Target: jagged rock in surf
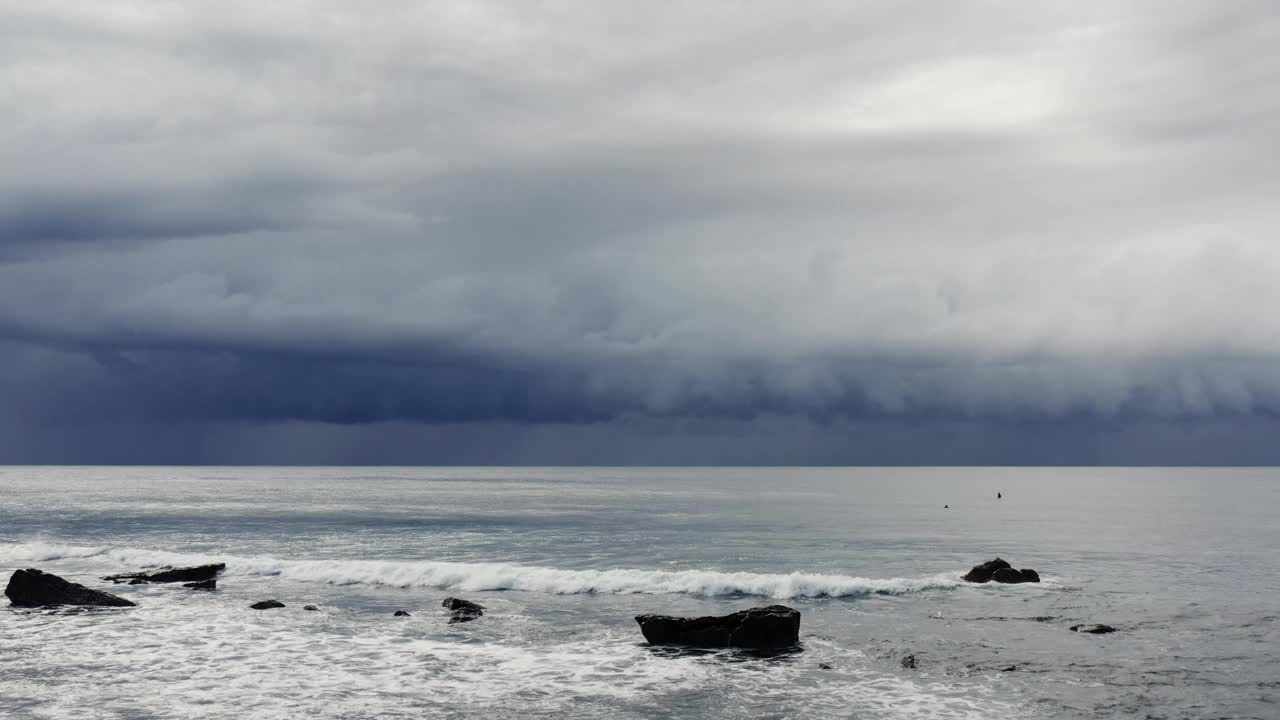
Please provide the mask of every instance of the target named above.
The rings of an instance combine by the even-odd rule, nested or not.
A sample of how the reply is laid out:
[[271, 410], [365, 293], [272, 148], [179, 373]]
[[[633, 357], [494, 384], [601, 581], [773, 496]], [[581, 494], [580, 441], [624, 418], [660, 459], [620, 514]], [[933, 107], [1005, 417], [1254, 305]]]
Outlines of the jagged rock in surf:
[[1003, 583], [1012, 583], [1041, 582], [1038, 573], [1032, 569], [1016, 570], [1006, 561], [1000, 558], [996, 558], [974, 567], [962, 577], [963, 581], [974, 583], [986, 583], [992, 581]]
[[131, 607], [137, 604], [123, 598], [67, 581], [55, 575], [49, 574], [37, 569], [19, 569], [13, 573], [5, 590], [5, 594], [13, 605], [19, 607], [43, 607], [67, 605], [109, 607]]
[[655, 645], [672, 645], [705, 648], [736, 648], [773, 650], [797, 647], [800, 622], [800, 611], [785, 606], [775, 605], [744, 610], [729, 615], [686, 618], [648, 614], [635, 617], [646, 640]]
[[1069, 627], [1071, 631], [1089, 634], [1108, 634], [1117, 632], [1117, 629], [1111, 626], [1103, 624], [1080, 624]]
[[467, 622], [471, 621], [483, 616], [484, 607], [480, 605], [466, 600], [450, 597], [442, 601], [442, 607], [452, 611], [448, 624], [453, 624]]
[[183, 587], [199, 590], [210, 591], [216, 590], [216, 579], [210, 579], [205, 581], [184, 583]]
[[411, 617], [411, 614], [409, 612], [402, 610], [398, 610], [394, 612], [393, 616], [398, 617]]
[[197, 566], [180, 568], [166, 567], [153, 571], [146, 571], [113, 575], [101, 578], [114, 583], [119, 583], [127, 581], [131, 584], [153, 583], [198, 582], [214, 579], [226, 568], [224, 563]]
[[285, 604], [273, 599], [270, 600], [260, 601], [250, 605], [250, 609], [260, 610], [280, 608], [286, 607]]

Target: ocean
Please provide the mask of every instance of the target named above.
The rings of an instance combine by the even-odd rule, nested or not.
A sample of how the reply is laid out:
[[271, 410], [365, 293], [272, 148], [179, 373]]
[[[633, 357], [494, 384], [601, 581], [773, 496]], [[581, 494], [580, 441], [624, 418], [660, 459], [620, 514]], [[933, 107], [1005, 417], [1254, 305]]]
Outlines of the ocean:
[[[0, 718], [737, 718], [1280, 718], [1280, 471], [1271, 469], [781, 468], [348, 468], [0, 467], [0, 572], [33, 567], [130, 598], [137, 608], [78, 611], [0, 608]], [[770, 657], [731, 651], [697, 653], [650, 647], [632, 617], [640, 613], [706, 615], [773, 603], [800, 610], [802, 651]], [[216, 562], [228, 564], [215, 593], [173, 585], [110, 585], [98, 577], [158, 565]], [[971, 566], [998, 556], [1041, 573], [1041, 584], [972, 586], [959, 579]], [[482, 619], [452, 626], [440, 602], [451, 595], [485, 605]], [[1118, 629], [1108, 636], [1071, 632], [1078, 623], [1106, 623]], [[286, 608], [255, 612], [250, 603], [277, 598]]]

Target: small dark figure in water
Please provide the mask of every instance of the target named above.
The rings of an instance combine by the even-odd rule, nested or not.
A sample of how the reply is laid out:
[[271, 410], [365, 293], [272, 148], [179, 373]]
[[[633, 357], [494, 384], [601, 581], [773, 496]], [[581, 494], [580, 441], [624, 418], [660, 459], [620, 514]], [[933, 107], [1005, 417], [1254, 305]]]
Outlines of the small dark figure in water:
[[949, 505], [944, 505], [944, 509], [949, 509]]
[[997, 494], [997, 499], [1001, 499], [1002, 497], [1002, 493], [998, 491]]

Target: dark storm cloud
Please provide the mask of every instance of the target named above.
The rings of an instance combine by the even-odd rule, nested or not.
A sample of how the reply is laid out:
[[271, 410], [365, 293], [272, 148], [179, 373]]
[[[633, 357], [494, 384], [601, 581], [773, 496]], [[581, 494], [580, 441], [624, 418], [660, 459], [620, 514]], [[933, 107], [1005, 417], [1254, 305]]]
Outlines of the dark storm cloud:
[[[711, 439], [726, 422], [747, 438], [776, 434], [775, 457], [894, 462], [894, 448], [928, 440], [938, 458], [970, 457], [937, 437], [960, 434], [996, 459], [1131, 458], [1087, 449], [1100, 428], [1151, 454], [1185, 422], [1223, 448], [1221, 426], [1266, 427], [1280, 410], [1280, 315], [1277, 178], [1268, 153], [1280, 140], [1276, 11], [1268, 4], [1193, 2], [744, 4], [710, 1], [643, 10], [632, 3], [387, 3], [376, 14], [346, 2], [114, 4], [0, 3], [0, 195], [0, 420], [12, 439], [4, 457], [19, 457], [16, 429], [42, 447], [89, 433], [106, 453], [101, 427], [170, 428], [175, 456], [235, 459], [233, 436], [256, 457], [284, 458], [236, 433], [242, 422], [294, 451], [318, 436], [358, 458], [379, 432], [448, 455], [449, 437], [504, 438], [511, 458], [551, 458], [564, 445], [575, 459], [702, 456], [653, 437], [648, 422], [681, 423]], [[883, 454], [838, 450], [846, 427]], [[723, 457], [755, 457], [724, 439]], [[1024, 427], [1062, 441], [1027, 443]]]

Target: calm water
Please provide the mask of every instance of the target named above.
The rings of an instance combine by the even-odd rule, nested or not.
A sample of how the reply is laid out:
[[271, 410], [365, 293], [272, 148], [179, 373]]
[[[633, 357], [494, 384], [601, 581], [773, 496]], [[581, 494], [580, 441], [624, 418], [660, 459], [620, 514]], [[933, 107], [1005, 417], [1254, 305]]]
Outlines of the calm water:
[[[228, 562], [218, 593], [196, 593], [173, 586], [113, 586], [112, 590], [140, 603], [136, 609], [70, 613], [0, 609], [0, 718], [413, 718], [432, 717], [769, 718], [1280, 718], [1280, 470], [1044, 469], [0, 468], [0, 571], [35, 566], [95, 586], [99, 575], [164, 563]], [[776, 601], [801, 609], [803, 653], [762, 660], [728, 653], [676, 656], [646, 647], [632, 618], [636, 613], [717, 614]], [[997, 555], [1042, 573], [1037, 586], [968, 586], [957, 579], [969, 566]], [[453, 593], [490, 608], [478, 622], [449, 627], [439, 601]], [[1099, 621], [1121, 629], [1110, 636], [1078, 635], [1067, 627]], [[268, 597], [286, 602], [286, 609], [256, 613], [245, 606]], [[918, 657], [918, 670], [900, 667], [908, 652]]]

